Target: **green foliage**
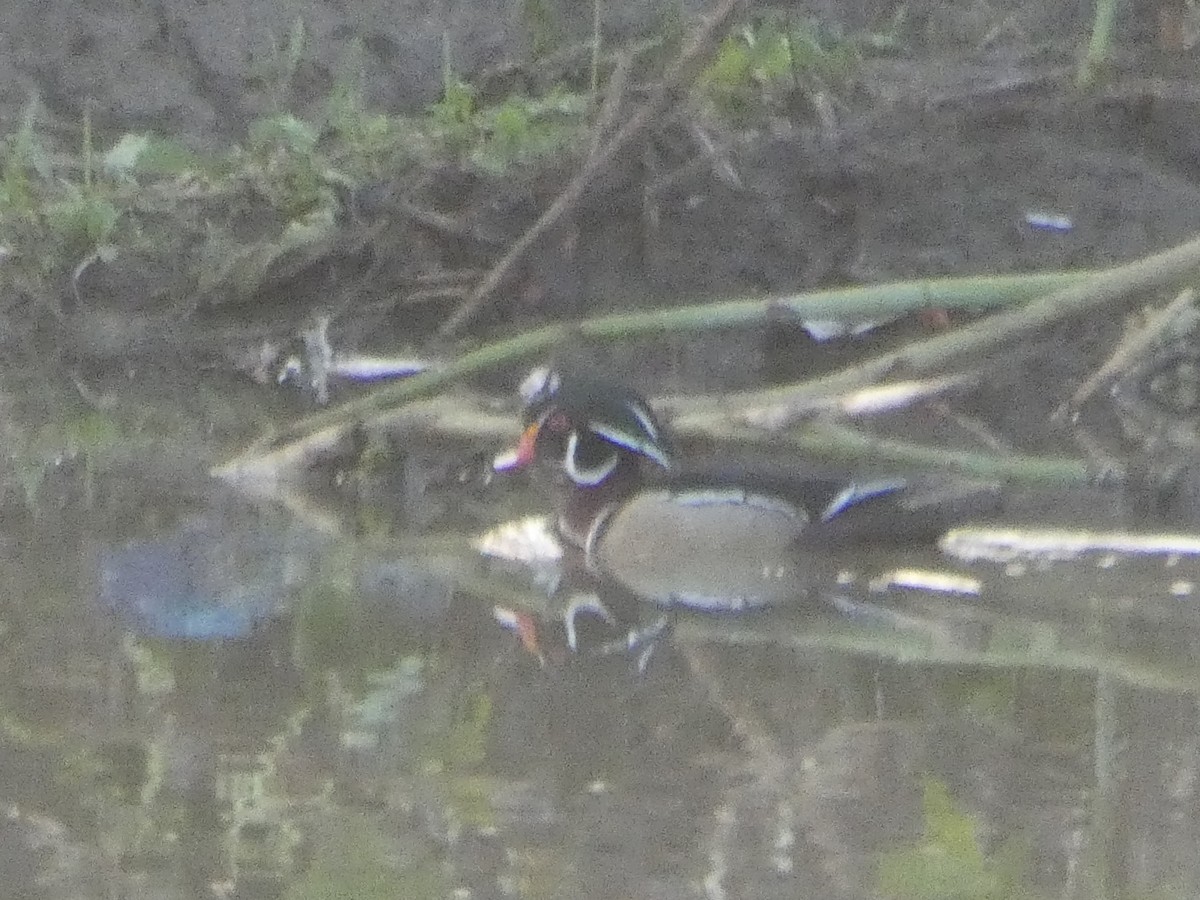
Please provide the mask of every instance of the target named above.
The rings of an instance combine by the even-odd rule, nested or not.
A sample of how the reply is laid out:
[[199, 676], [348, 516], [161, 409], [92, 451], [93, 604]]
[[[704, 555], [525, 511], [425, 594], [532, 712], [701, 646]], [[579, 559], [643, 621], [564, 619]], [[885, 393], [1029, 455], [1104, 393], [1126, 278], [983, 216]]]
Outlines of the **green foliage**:
[[[427, 134], [428, 138], [444, 147], [446, 151], [458, 156], [464, 154], [477, 139], [478, 135], [474, 120], [477, 112], [476, 93], [470, 85], [458, 79], [449, 78], [441, 99], [429, 108]], [[422, 133], [419, 124], [414, 122], [416, 135]]]
[[284, 895], [287, 900], [327, 900], [331, 898], [355, 898], [359, 900], [392, 900], [403, 897], [424, 900], [449, 896], [451, 892], [441, 860], [415, 852], [404, 854], [398, 853], [395, 837], [363, 817], [346, 810], [332, 809], [325, 818], [329, 826], [302, 878], [290, 885]]
[[308, 29], [302, 17], [297, 16], [293, 21], [285, 38], [274, 37], [267, 54], [256, 62], [251, 71], [251, 79], [266, 88], [277, 111], [285, 108], [293, 88], [296, 74], [303, 61], [308, 45]]
[[713, 61], [698, 79], [698, 87], [719, 114], [737, 121], [744, 121], [768, 112], [795, 92], [820, 89], [848, 83], [860, 67], [864, 49], [869, 46], [861, 40], [852, 40], [824, 30], [811, 23], [794, 24], [768, 20], [731, 33], [721, 44]]
[[18, 130], [4, 140], [0, 153], [0, 216], [7, 214], [26, 219], [36, 215], [37, 183], [47, 181], [53, 176], [50, 157], [35, 131], [35, 125], [39, 104], [35, 97], [28, 102], [23, 112], [21, 124]]
[[[352, 604], [347, 592], [330, 585], [320, 579], [307, 586], [301, 597], [298, 609], [297, 644], [301, 648], [297, 653], [306, 669], [315, 672], [334, 667], [340, 659], [355, 659], [353, 643], [357, 633]], [[356, 679], [366, 677], [360, 672], [355, 672]]]
[[121, 212], [111, 199], [82, 185], [69, 183], [62, 186], [62, 196], [48, 203], [44, 208], [45, 223], [54, 234], [69, 244], [78, 245], [81, 249], [98, 247], [109, 242], [121, 216]]
[[[39, 125], [40, 103], [31, 99], [15, 131], [0, 140], [0, 247], [6, 256], [3, 275], [19, 288], [9, 296], [61, 297], [63, 280], [74, 278], [96, 259], [111, 260], [130, 250], [170, 255], [175, 247], [187, 247], [198, 292], [247, 297], [287, 253], [320, 252], [340, 217], [342, 200], [361, 184], [398, 177], [412, 166], [434, 166], [449, 158], [496, 176], [575, 147], [586, 132], [588, 107], [584, 96], [559, 89], [540, 97], [512, 96], [484, 103], [475, 88], [447, 70], [444, 96], [421, 117], [390, 116], [367, 108], [359, 82], [352, 74], [340, 78], [316, 115], [302, 116], [287, 106], [309, 40], [303, 22], [298, 19], [260, 67], [260, 77], [275, 101], [273, 111], [250, 124], [244, 146], [206, 157], [173, 140], [145, 132], [126, 133], [100, 146], [86, 115], [75, 146], [54, 141]], [[248, 237], [234, 225], [241, 220], [261, 223], [262, 234]], [[175, 224], [164, 231], [164, 214]], [[260, 215], [265, 205], [277, 215]], [[56, 298], [43, 308], [55, 309]]]
[[476, 95], [474, 89], [467, 83], [457, 79], [450, 82], [447, 86], [442, 99], [431, 107], [430, 113], [434, 124], [449, 126], [468, 124], [476, 111]]
[[401, 171], [409, 156], [397, 120], [385, 114], [368, 109], [364, 101], [362, 88], [354, 79], [342, 78], [336, 82], [325, 104], [325, 129], [330, 149], [330, 163], [352, 180], [373, 180]]
[[962, 672], [959, 677], [947, 682], [943, 688], [955, 709], [974, 719], [991, 723], [994, 728], [1005, 728], [1011, 720], [1016, 703], [1017, 681], [1008, 671], [982, 670], [975, 672]]
[[136, 183], [138, 177], [182, 175], [206, 169], [210, 164], [199, 155], [179, 142], [146, 133], [126, 133], [102, 156], [102, 172], [117, 181]]
[[498, 106], [483, 110], [476, 116], [482, 137], [471, 156], [472, 161], [487, 171], [500, 174], [513, 165], [532, 162], [567, 150], [581, 134], [587, 102], [584, 96], [556, 90], [545, 98], [510, 97]]
[[514, 95], [495, 105], [481, 106], [476, 92], [464, 82], [452, 81], [442, 99], [430, 108], [428, 136], [446, 152], [453, 154], [490, 174], [501, 175], [514, 166], [525, 164], [569, 150], [584, 132], [588, 102], [583, 95], [559, 89], [539, 98]]
[[925, 780], [923, 801], [925, 833], [920, 844], [887, 854], [880, 863], [878, 876], [881, 895], [894, 900], [1012, 900], [1031, 897], [1020, 885], [1025, 856], [1018, 845], [1010, 845], [991, 857], [984, 853], [978, 838], [976, 822], [970, 815], [957, 809], [946, 784], [931, 778]]
[[466, 773], [479, 767], [485, 760], [493, 719], [493, 707], [491, 695], [484, 684], [474, 684], [464, 698], [455, 718], [446, 729], [433, 737], [429, 743], [426, 754], [430, 767], [436, 771], [445, 772]]
[[319, 136], [314, 127], [290, 114], [284, 113], [257, 120], [251, 124], [249, 131], [249, 142], [251, 149], [256, 152], [277, 153], [296, 155], [310, 155], [316, 147]]
[[41, 489], [47, 479], [63, 461], [78, 461], [85, 474], [85, 481], [89, 483], [96, 460], [104, 459], [120, 449], [128, 447], [133, 440], [128, 429], [104, 412], [88, 410], [77, 416], [69, 416], [64, 410], [62, 419], [28, 431], [8, 433], [6, 449], [13, 468], [13, 478], [22, 490], [26, 507], [37, 516], [42, 507]]
[[74, 178], [62, 177], [63, 163], [57, 163], [35, 128], [40, 105], [35, 98], [27, 104], [18, 130], [3, 141], [0, 152], [0, 232], [7, 247], [19, 252], [24, 244], [37, 252], [28, 261], [34, 274], [43, 274], [45, 258], [69, 259], [71, 265], [112, 241], [124, 213], [114, 198], [114, 186], [95, 172], [92, 163], [93, 152], [90, 125], [85, 117], [79, 162], [74, 165]]
[[423, 771], [426, 776], [437, 778], [446, 802], [459, 821], [481, 827], [495, 826], [494, 789], [488, 778], [479, 774], [486, 757], [494, 722], [494, 705], [488, 685], [476, 682], [465, 694], [452, 719], [429, 734], [425, 742]]
[[317, 150], [320, 134], [313, 125], [289, 113], [280, 113], [252, 122], [248, 136], [251, 159], [258, 163], [256, 186], [287, 219], [294, 219], [305, 215], [315, 208], [336, 205], [325, 162]]

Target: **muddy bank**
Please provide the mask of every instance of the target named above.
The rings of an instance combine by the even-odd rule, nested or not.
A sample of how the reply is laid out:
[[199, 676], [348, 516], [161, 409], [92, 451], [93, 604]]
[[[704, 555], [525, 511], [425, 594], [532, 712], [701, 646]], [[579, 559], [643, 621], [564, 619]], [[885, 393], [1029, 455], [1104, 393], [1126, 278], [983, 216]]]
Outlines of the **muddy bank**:
[[[1086, 265], [1135, 255], [1176, 240], [1194, 228], [1194, 149], [1188, 134], [1196, 99], [1169, 75], [1180, 59], [1155, 57], [1151, 15], [1120, 17], [1117, 75], [1166, 74], [1166, 82], [1120, 82], [1104, 96], [1077, 97], [1070, 86], [1073, 61], [1090, 23], [1076, 5], [955, 8], [866, 3], [800, 5], [783, 13], [785, 22], [817, 22], [827, 33], [856, 35], [867, 48], [845, 84], [809, 79], [784, 92], [775, 86], [750, 126], [713, 120], [703, 103], [678, 106], [616, 163], [505, 286], [520, 300], [504, 304], [500, 319], [669, 301], [914, 275]], [[40, 128], [72, 135], [89, 112], [100, 151], [125, 132], [149, 131], [212, 149], [245, 142], [253, 123], [282, 112], [327, 129], [325, 106], [339, 80], [352, 76], [367, 110], [419, 113], [443, 94], [448, 59], [454, 73], [492, 92], [543, 90], [556, 78], [569, 85], [585, 74], [587, 55], [568, 51], [591, 33], [591, 11], [516, 4], [358, 3], [352, 16], [331, 3], [153, 3], [9, 5], [0, 16], [8, 44], [0, 108], [14, 128], [31, 94], [42, 100]], [[110, 338], [121, 353], [155, 324], [127, 321], [148, 307], [174, 321], [198, 303], [195, 295], [173, 310], [145, 297], [199, 292], [199, 306], [221, 294], [286, 292], [291, 317], [299, 305], [335, 306], [351, 292], [370, 291], [370, 299], [417, 293], [414, 282], [436, 270], [462, 273], [457, 289], [483, 271], [555, 197], [579, 165], [569, 154], [494, 177], [469, 164], [370, 173], [345, 171], [328, 227], [270, 261], [278, 271], [214, 274], [221, 248], [195, 246], [204, 222], [225, 220], [231, 242], [259, 237], [278, 243], [296, 213], [226, 194], [158, 216], [153, 225], [181, 239], [95, 268], [83, 293], [92, 307], [114, 300], [133, 337], [111, 335], [119, 326], [81, 328]], [[686, 9], [604, 4], [601, 29], [610, 49], [691, 26]], [[653, 66], [638, 69], [616, 121], [629, 113], [656, 77]], [[1031, 212], [1069, 218], [1073, 227], [1057, 232], [1030, 226]], [[386, 322], [345, 322], [354, 341]], [[566, 50], [566, 64], [543, 67], [547, 47]], [[743, 19], [753, 25], [781, 12], [755, 7]]]

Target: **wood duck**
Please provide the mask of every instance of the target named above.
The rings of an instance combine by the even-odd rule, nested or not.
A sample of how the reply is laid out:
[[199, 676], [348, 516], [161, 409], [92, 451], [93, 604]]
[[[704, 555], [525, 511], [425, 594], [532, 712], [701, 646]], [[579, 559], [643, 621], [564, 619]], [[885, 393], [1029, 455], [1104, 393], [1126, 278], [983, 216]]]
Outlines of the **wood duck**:
[[813, 586], [834, 577], [838, 569], [827, 551], [849, 542], [908, 543], [936, 537], [957, 514], [979, 508], [980, 487], [931, 489], [902, 479], [855, 482], [723, 472], [678, 474], [668, 433], [642, 396], [611, 382], [538, 369], [522, 384], [525, 426], [516, 448], [494, 460], [497, 471], [511, 471], [542, 462], [552, 470], [558, 494], [558, 528], [563, 538], [582, 551], [585, 568], [601, 581], [609, 579], [648, 601], [714, 611], [728, 611], [774, 604], [808, 594]]

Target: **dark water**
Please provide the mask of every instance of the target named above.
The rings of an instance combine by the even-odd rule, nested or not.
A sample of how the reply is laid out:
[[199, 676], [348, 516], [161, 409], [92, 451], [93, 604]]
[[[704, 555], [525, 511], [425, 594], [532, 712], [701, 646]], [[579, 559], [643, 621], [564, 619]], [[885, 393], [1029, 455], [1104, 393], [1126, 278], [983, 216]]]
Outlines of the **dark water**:
[[[682, 615], [648, 653], [541, 662], [493, 620], [493, 605], [547, 605], [535, 582], [479, 558], [473, 535], [543, 501], [525, 485], [465, 485], [439, 475], [456, 467], [443, 447], [362, 488], [376, 502], [324, 505], [314, 496], [254, 500], [204, 478], [164, 479], [148, 464], [98, 469], [84, 452], [48, 459], [6, 498], [0, 538], [0, 874], [8, 897], [532, 897], [662, 898], [1193, 897], [1200, 888], [1197, 800], [1200, 729], [1195, 560], [1095, 555], [1080, 563], [966, 565], [935, 553], [902, 552], [844, 561], [863, 577], [824, 592], [845, 601], [841, 613], [788, 610], [728, 618]], [[869, 576], [924, 566], [980, 578], [978, 597], [894, 587], [869, 592]]]

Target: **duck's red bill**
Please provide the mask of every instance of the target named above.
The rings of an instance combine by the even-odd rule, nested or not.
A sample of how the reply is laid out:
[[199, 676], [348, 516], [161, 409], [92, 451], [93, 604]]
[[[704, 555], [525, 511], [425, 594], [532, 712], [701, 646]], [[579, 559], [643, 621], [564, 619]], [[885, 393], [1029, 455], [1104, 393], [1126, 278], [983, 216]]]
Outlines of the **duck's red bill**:
[[535, 457], [535, 450], [539, 427], [539, 423], [535, 422], [526, 427], [515, 447], [496, 456], [493, 461], [493, 470], [497, 472], [508, 472], [523, 469], [532, 463]]

